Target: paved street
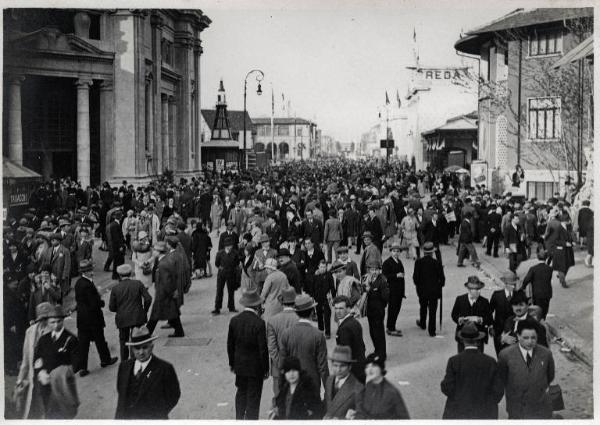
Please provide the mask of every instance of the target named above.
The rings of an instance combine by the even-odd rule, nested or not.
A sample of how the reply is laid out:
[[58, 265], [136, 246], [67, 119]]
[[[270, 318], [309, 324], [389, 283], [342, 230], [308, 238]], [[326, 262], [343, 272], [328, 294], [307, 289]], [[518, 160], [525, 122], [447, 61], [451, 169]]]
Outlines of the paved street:
[[[232, 314], [226, 313], [214, 318], [210, 314], [214, 303], [215, 277], [209, 279], [195, 280], [182, 308], [182, 321], [187, 336], [182, 339], [170, 339], [166, 337], [172, 330], [156, 329], [160, 337], [155, 343], [155, 354], [175, 365], [183, 395], [170, 417], [177, 419], [234, 419], [234, 375], [229, 372], [226, 350], [227, 327]], [[447, 359], [457, 351], [454, 336], [454, 324], [450, 318], [450, 312], [456, 295], [464, 293], [464, 283], [469, 275], [476, 274], [487, 283], [481, 294], [488, 298], [496, 287], [484, 274], [471, 267], [456, 268], [455, 248], [448, 246], [442, 248], [447, 282], [444, 291], [443, 314], [443, 327], [433, 339], [415, 325], [418, 312], [418, 303], [412, 279], [407, 279], [407, 295], [397, 322], [405, 337], [388, 337], [388, 378], [400, 388], [412, 418], [425, 419], [441, 418], [445, 401], [440, 389], [440, 382], [444, 374]], [[76, 378], [81, 401], [78, 419], [107, 419], [113, 417], [117, 397], [115, 389], [117, 365], [101, 370], [96, 350], [93, 346], [90, 351], [89, 377]], [[593, 404], [591, 370], [578, 360], [561, 353], [559, 344], [551, 344], [556, 363], [557, 382], [561, 384], [567, 409], [560, 414], [566, 418], [592, 418]], [[113, 356], [118, 354], [118, 342], [113, 313], [106, 311], [106, 336]], [[272, 380], [265, 381], [261, 406], [261, 418], [266, 418], [272, 395]], [[96, 281], [107, 302], [109, 289], [114, 283], [108, 273], [97, 272]], [[571, 291], [561, 288], [556, 282], [554, 304], [558, 313], [559, 300], [564, 297], [571, 300]], [[363, 325], [367, 353], [373, 350], [365, 318], [360, 320]], [[106, 253], [98, 251], [94, 254], [97, 269], [101, 269]], [[402, 258], [408, 277], [412, 276], [414, 262]], [[68, 318], [67, 327], [73, 330], [75, 323], [74, 318]], [[500, 418], [506, 418], [503, 401], [500, 407]], [[494, 356], [493, 346], [487, 345], [485, 352]], [[11, 391], [13, 379], [7, 382], [7, 391]], [[333, 348], [334, 338], [328, 341], [329, 350]], [[580, 286], [591, 286], [591, 281], [585, 281]], [[526, 272], [523, 265], [520, 274]]]

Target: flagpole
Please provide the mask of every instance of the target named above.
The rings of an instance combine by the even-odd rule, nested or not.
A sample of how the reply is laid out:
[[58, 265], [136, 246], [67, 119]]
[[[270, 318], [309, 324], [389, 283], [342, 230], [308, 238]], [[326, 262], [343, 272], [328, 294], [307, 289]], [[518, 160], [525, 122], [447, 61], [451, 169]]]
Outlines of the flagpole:
[[271, 82], [272, 90], [272, 101], [271, 122], [271, 132], [272, 140], [271, 147], [272, 161], [272, 165], [274, 165], [274, 148], [275, 144], [274, 137], [274, 98], [273, 85]]

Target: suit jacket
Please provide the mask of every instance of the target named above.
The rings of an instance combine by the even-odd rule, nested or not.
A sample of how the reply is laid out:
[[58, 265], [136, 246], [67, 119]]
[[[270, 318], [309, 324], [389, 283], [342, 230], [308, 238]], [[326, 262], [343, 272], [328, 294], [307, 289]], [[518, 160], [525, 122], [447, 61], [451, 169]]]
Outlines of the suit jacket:
[[493, 315], [493, 328], [497, 337], [499, 337], [503, 330], [507, 318], [513, 315], [513, 311], [508, 299], [507, 300], [506, 294], [504, 289], [494, 291], [490, 299], [490, 308]]
[[105, 304], [101, 298], [96, 287], [93, 282], [82, 276], [75, 282], [75, 297], [77, 312], [77, 329], [90, 330], [101, 329], [105, 327], [104, 318], [102, 308]]
[[[502, 216], [494, 211], [493, 211], [488, 214], [487, 219], [489, 232], [498, 235], [502, 234], [501, 233], [501, 226]], [[491, 231], [492, 227], [494, 230], [494, 232]]]
[[365, 219], [364, 224], [364, 231], [370, 231], [373, 235], [373, 242], [380, 243], [382, 239], [383, 233], [383, 229], [380, 221], [378, 217], [376, 216], [372, 218], [370, 216]]
[[399, 259], [397, 262], [391, 256], [384, 261], [382, 267], [382, 271], [388, 283], [389, 292], [391, 297], [398, 296], [405, 299], [405, 277], [397, 277], [397, 273], [404, 273], [404, 268], [402, 263]]
[[118, 398], [115, 419], [168, 419], [168, 414], [178, 403], [181, 393], [177, 375], [173, 366], [169, 363], [154, 355], [142, 373], [140, 387], [136, 398], [132, 401], [128, 389], [131, 381], [135, 379], [133, 374], [135, 359], [129, 359], [120, 363], [117, 378], [117, 386]]
[[279, 356], [279, 348], [280, 344], [279, 340], [284, 330], [294, 325], [298, 322], [298, 317], [293, 309], [291, 310], [284, 310], [279, 313], [272, 316], [267, 320], [266, 328], [267, 344], [270, 359], [271, 369], [271, 375], [277, 377], [281, 376], [281, 368], [283, 359]]
[[445, 376], [441, 383], [441, 390], [448, 397], [444, 408], [443, 419], [498, 419], [498, 404], [502, 398], [504, 393], [503, 383], [498, 372], [496, 360], [489, 356], [473, 349], [468, 349], [452, 357], [448, 360]]
[[266, 229], [266, 233], [269, 237], [270, 241], [270, 246], [276, 249], [278, 249], [282, 241], [282, 230], [280, 226], [281, 225], [275, 224], [272, 226], [268, 226]]
[[588, 207], [582, 207], [578, 213], [577, 223], [579, 228], [580, 234], [587, 234], [590, 230], [593, 224], [594, 218], [594, 212]]
[[365, 386], [355, 378], [354, 374], [350, 374], [342, 386], [337, 391], [334, 397], [333, 394], [333, 388], [335, 384], [335, 376], [329, 376], [325, 386], [325, 415], [323, 419], [344, 419], [348, 410], [351, 409], [356, 410], [356, 404], [355, 399]]
[[78, 265], [80, 261], [85, 260], [92, 260], [92, 243], [89, 241], [81, 241], [77, 243], [77, 247], [75, 252], [76, 254], [76, 259], [77, 263], [76, 264]]
[[158, 320], [169, 320], [174, 319], [180, 316], [178, 301], [176, 295], [178, 280], [178, 272], [176, 268], [176, 263], [173, 255], [168, 254], [156, 260], [153, 272], [155, 285], [155, 298], [151, 312], [151, 319]]
[[548, 392], [549, 385], [553, 381], [555, 374], [554, 360], [551, 351], [538, 345], [534, 347], [531, 364], [528, 368], [517, 343], [501, 351], [498, 359], [499, 372], [505, 388], [506, 406], [509, 419], [550, 419], [552, 415], [552, 408], [550, 396]]
[[227, 230], [221, 234], [219, 239], [218, 248], [219, 251], [223, 250], [225, 246], [224, 244], [226, 239], [231, 238], [234, 242], [234, 249], [236, 248], [239, 240], [239, 238], [238, 234], [234, 231], [232, 231], [230, 235]]
[[291, 356], [299, 358], [302, 368], [312, 380], [315, 387], [320, 389], [322, 381], [324, 386], [329, 373], [327, 358], [327, 349], [325, 337], [322, 332], [312, 326], [312, 324], [305, 321], [300, 321], [293, 326], [283, 331], [280, 340], [280, 355], [282, 359]]
[[544, 235], [544, 243], [546, 250], [550, 258], [553, 255], [557, 245], [557, 240], [560, 236], [559, 234], [562, 228], [560, 221], [555, 218], [548, 222], [546, 227], [546, 231]]
[[116, 254], [120, 251], [125, 244], [125, 242], [122, 231], [121, 226], [117, 221], [113, 220], [108, 225], [106, 229], [107, 244], [109, 251], [112, 255]]
[[471, 223], [473, 220], [467, 221], [467, 219], [463, 219], [462, 223], [460, 224], [459, 233], [459, 237], [458, 242], [467, 244], [468, 243], [472, 243], [474, 239], [473, 232], [473, 228]]
[[365, 372], [364, 368], [365, 356], [365, 347], [362, 332], [362, 327], [358, 320], [352, 316], [349, 316], [339, 324], [336, 335], [336, 344], [339, 345], [349, 346], [352, 352], [352, 356], [355, 361], [352, 365], [351, 370], [355, 377], [361, 382], [365, 382]]
[[381, 264], [381, 253], [378, 248], [373, 242], [371, 244], [365, 247], [363, 254], [361, 258], [360, 270], [362, 275], [366, 274], [368, 271], [366, 265], [368, 261], [372, 261]]
[[426, 299], [437, 299], [442, 297], [442, 289], [445, 285], [445, 275], [441, 263], [430, 255], [426, 255], [416, 260], [413, 273], [413, 280], [416, 287], [418, 297]]
[[[512, 253], [514, 248], [516, 248], [516, 253], [525, 253], [525, 247], [522, 239], [523, 235], [522, 227], [518, 226], [516, 231], [511, 223], [506, 229], [504, 233], [504, 242], [505, 248], [510, 248]], [[511, 248], [512, 244], [513, 248]]]
[[522, 289], [523, 288], [530, 284], [532, 285], [532, 297], [534, 300], [539, 299], [552, 299], [552, 289], [551, 280], [552, 282], [553, 269], [544, 262], [540, 262], [529, 269], [523, 281]]
[[484, 341], [486, 344], [488, 340], [487, 327], [492, 325], [492, 316], [489, 301], [480, 295], [472, 306], [471, 306], [468, 299], [468, 294], [462, 294], [464, 295], [457, 296], [451, 314], [452, 319], [457, 325], [455, 339], [459, 342], [458, 335], [459, 331], [465, 323], [459, 325], [458, 321], [460, 317], [471, 316], [479, 316], [483, 319], [482, 323], [476, 324], [479, 331], [485, 333]]
[[340, 220], [336, 218], [330, 218], [326, 220], [324, 228], [324, 242], [341, 241], [343, 236], [342, 226]]
[[302, 234], [304, 238], [310, 237], [315, 245], [319, 245], [323, 240], [323, 226], [322, 222], [314, 218], [313, 219], [311, 224], [307, 219], [302, 224]]
[[250, 377], [261, 378], [269, 371], [269, 359], [267, 345], [265, 322], [256, 314], [246, 310], [230, 319], [227, 341], [227, 349], [229, 361], [229, 365], [236, 375]]
[[42, 266], [50, 265], [52, 269], [52, 273], [60, 280], [70, 279], [71, 267], [71, 256], [69, 250], [62, 245], [58, 245], [58, 248], [56, 254], [54, 254], [54, 247], [50, 245], [45, 253]]
[[237, 234], [244, 233], [246, 229], [247, 217], [245, 210], [241, 208], [237, 211], [234, 207], [229, 214], [228, 221], [233, 221], [235, 229]]
[[440, 226], [439, 219], [434, 226], [433, 221], [427, 220], [422, 224], [422, 229], [423, 243], [428, 242], [432, 242], [435, 247], [439, 247], [440, 237]]
[[140, 280], [124, 279], [112, 288], [109, 301], [109, 310], [116, 313], [115, 317], [115, 321], [117, 328], [123, 328], [143, 325], [147, 320], [147, 313], [152, 302], [152, 298], [144, 284]]
[[[52, 338], [52, 331], [41, 336], [34, 351], [34, 358], [35, 378], [37, 382], [37, 375], [41, 369], [49, 373], [55, 368], [63, 365], [75, 367], [78, 360], [78, 342], [77, 337], [64, 328], [62, 334], [55, 342]], [[39, 359], [41, 359], [41, 367], [35, 367]]]

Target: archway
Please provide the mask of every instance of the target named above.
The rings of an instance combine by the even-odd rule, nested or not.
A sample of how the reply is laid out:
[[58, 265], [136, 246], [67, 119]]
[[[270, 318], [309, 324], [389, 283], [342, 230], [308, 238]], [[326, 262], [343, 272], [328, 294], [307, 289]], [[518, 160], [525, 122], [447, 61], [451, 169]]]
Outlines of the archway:
[[287, 143], [283, 142], [284, 143], [280, 143], [279, 148], [279, 155], [281, 159], [284, 159], [288, 157], [289, 153], [289, 146]]
[[260, 153], [258, 152], [264, 152], [265, 150], [265, 145], [263, 143], [259, 142], [254, 144], [254, 152]]
[[269, 161], [272, 161], [272, 154], [274, 154], [274, 157], [277, 158], [278, 151], [276, 143], [274, 146], [273, 143], [268, 143], [266, 147], [265, 153]]

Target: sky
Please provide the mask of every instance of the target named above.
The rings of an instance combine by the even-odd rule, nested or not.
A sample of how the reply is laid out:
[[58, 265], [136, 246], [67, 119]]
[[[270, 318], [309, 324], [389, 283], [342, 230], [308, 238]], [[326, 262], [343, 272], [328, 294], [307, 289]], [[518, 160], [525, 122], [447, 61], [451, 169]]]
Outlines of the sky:
[[[290, 115], [315, 121], [324, 134], [332, 136], [343, 143], [360, 140], [360, 136], [378, 121], [378, 111], [384, 107], [386, 89], [391, 102], [395, 102], [397, 90], [402, 98], [407, 92], [408, 74], [405, 68], [414, 65], [413, 38], [415, 33], [421, 66], [450, 66], [461, 65], [461, 57], [457, 56], [453, 47], [460, 34], [497, 18], [516, 8], [489, 3], [460, 8], [417, 8], [415, 3], [385, 4], [381, 3], [347, 4], [343, 7], [323, 7], [334, 3], [303, 3], [302, 7], [287, 3], [245, 4], [234, 7], [218, 2], [200, 8], [213, 22], [202, 34], [204, 52], [202, 57], [201, 98], [203, 108], [214, 108], [220, 78], [224, 81], [229, 109], [242, 111], [244, 79], [248, 71], [258, 68], [263, 71], [262, 96], [256, 95], [257, 83], [254, 73], [248, 77], [247, 109], [251, 117], [268, 117], [271, 113], [271, 90], [275, 99], [275, 116], [288, 116], [282, 108], [282, 94], [290, 105]], [[477, 67], [477, 61], [466, 62]]]

